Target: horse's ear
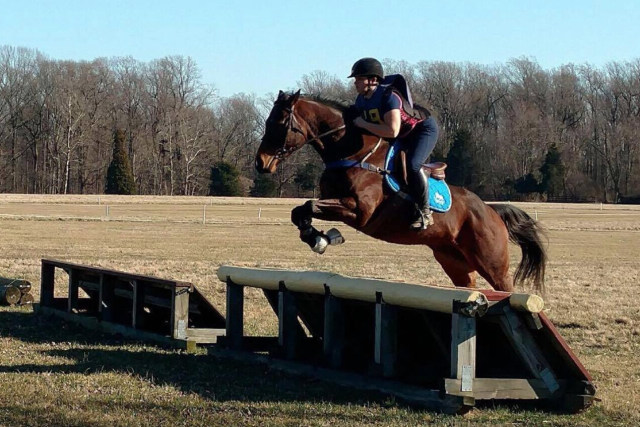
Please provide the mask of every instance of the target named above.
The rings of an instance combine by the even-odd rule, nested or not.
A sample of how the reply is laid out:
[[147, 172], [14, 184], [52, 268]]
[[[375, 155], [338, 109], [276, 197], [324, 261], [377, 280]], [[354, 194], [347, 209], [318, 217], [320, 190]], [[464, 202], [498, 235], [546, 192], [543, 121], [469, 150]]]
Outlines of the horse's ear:
[[278, 96], [277, 101], [280, 101], [284, 99], [285, 95], [285, 93], [281, 90], [280, 89]]
[[290, 101], [290, 102], [292, 106], [296, 104], [299, 99], [301, 90], [298, 90], [292, 97]]

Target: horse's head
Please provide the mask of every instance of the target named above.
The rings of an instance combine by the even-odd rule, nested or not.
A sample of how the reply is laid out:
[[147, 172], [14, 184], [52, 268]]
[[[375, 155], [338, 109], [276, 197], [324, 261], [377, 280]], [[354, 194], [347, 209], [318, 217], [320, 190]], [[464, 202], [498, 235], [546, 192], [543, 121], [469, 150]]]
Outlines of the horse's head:
[[264, 135], [256, 156], [256, 168], [259, 173], [274, 173], [280, 161], [284, 160], [294, 152], [302, 147], [307, 141], [307, 128], [304, 122], [301, 122], [300, 116], [296, 114], [295, 109], [300, 97], [300, 90], [292, 95], [285, 94], [281, 90], [266, 121]]

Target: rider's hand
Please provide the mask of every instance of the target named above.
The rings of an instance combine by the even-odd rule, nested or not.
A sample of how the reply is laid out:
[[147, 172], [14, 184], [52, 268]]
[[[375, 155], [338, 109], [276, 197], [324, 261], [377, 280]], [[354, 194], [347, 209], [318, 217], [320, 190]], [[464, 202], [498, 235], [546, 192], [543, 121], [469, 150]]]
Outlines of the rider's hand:
[[361, 128], [364, 128], [366, 121], [361, 117], [357, 117], [353, 122], [354, 125]]

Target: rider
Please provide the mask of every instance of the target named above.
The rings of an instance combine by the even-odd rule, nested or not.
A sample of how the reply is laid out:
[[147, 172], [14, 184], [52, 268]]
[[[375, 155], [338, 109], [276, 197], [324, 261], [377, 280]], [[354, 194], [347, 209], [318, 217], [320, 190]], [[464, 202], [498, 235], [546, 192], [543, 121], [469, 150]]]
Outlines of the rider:
[[407, 102], [397, 90], [386, 90], [391, 88], [383, 84], [384, 78], [383, 67], [377, 59], [371, 58], [363, 58], [354, 63], [349, 77], [355, 77], [354, 85], [358, 94], [355, 104], [362, 115], [354, 120], [355, 125], [383, 138], [392, 139], [396, 138], [407, 148], [408, 174], [408, 181], [411, 195], [416, 202], [417, 210], [410, 227], [414, 229], [425, 229], [434, 223], [428, 201], [428, 177], [422, 167], [433, 150], [438, 136], [438, 128], [435, 119], [431, 116], [408, 115], [407, 111], [411, 110], [412, 106], [402, 104]]

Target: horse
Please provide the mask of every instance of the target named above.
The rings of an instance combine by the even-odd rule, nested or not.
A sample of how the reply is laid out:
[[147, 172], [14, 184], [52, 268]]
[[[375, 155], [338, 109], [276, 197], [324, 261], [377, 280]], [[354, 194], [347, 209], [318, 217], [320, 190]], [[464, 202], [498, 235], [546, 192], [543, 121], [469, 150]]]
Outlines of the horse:
[[[310, 200], [292, 210], [291, 219], [300, 231], [300, 239], [317, 252], [322, 254], [328, 245], [341, 244], [344, 240], [336, 228], [324, 233], [312, 227], [312, 219], [341, 222], [376, 239], [397, 244], [428, 246], [433, 252], [433, 256], [456, 287], [476, 288], [476, 273], [480, 274], [495, 290], [513, 292], [515, 285], [531, 282], [535, 291], [544, 293], [544, 278], [547, 255], [542, 243], [543, 230], [526, 212], [509, 204], [485, 204], [477, 195], [466, 189], [450, 185], [452, 207], [445, 213], [433, 212], [434, 223], [423, 230], [412, 230], [409, 226], [414, 204], [393, 207], [394, 194], [383, 181], [385, 157], [391, 146], [389, 142], [356, 127], [351, 123], [357, 113], [346, 103], [319, 96], [280, 92], [266, 120], [264, 133], [256, 156], [255, 165], [258, 173], [274, 173], [279, 164], [306, 144], [311, 144], [326, 166], [340, 162], [354, 166], [326, 167], [320, 178], [320, 196], [318, 200]], [[509, 240], [518, 245], [523, 253], [513, 278], [509, 273]]]

